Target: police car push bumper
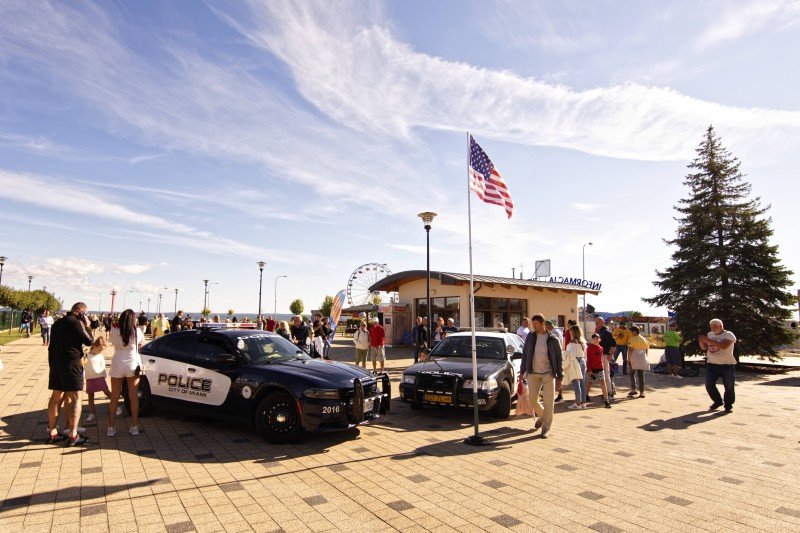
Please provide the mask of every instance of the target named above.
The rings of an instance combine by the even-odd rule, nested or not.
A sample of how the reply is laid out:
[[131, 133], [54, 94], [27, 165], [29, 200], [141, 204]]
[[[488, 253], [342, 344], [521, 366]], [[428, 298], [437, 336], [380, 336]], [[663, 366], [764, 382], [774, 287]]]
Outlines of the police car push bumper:
[[299, 403], [304, 428], [311, 431], [320, 431], [337, 430], [353, 427], [367, 421], [373, 420], [390, 411], [390, 382], [388, 374], [383, 373], [374, 380], [354, 378], [353, 388], [348, 390], [311, 388], [305, 391]]
[[[408, 375], [403, 377], [403, 381], [400, 385], [400, 395], [403, 400], [416, 404], [448, 406], [473, 406], [473, 386], [471, 380], [464, 380], [462, 375], [448, 372], [422, 372], [416, 375]], [[480, 410], [491, 410], [498, 400], [499, 388], [495, 379], [478, 382], [478, 405]]]

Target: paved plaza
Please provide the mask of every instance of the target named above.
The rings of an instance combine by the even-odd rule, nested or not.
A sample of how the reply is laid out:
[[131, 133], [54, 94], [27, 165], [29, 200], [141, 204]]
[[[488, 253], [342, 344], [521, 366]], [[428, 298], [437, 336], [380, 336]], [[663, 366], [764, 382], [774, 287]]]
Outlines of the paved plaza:
[[[250, 428], [163, 411], [142, 420], [143, 434], [131, 438], [120, 421], [116, 438], [105, 438], [106, 400], [100, 400], [99, 423], [83, 423], [91, 440], [85, 448], [64, 448], [46, 444], [47, 356], [38, 337], [8, 343], [1, 356], [6, 368], [0, 373], [0, 525], [4, 531], [251, 531], [676, 531], [800, 531], [800, 372], [775, 375], [739, 374], [735, 409], [731, 415], [710, 414], [701, 376], [680, 381], [648, 373], [647, 399], [618, 400], [610, 410], [597, 403], [585, 411], [566, 410], [567, 402], [558, 405], [550, 439], [544, 440], [531, 432], [531, 418], [502, 420], [483, 418], [481, 429], [492, 445], [476, 448], [461, 443], [472, 432], [471, 411], [431, 408], [415, 411], [394, 400], [391, 414], [359, 429], [332, 435], [312, 435], [300, 445], [270, 445]], [[396, 396], [399, 374], [411, 362], [409, 349], [394, 349], [388, 363]], [[343, 338], [333, 349], [334, 359], [350, 358], [353, 343]], [[627, 383], [621, 375], [616, 381], [622, 394]], [[565, 398], [572, 399], [572, 389], [565, 385]]]

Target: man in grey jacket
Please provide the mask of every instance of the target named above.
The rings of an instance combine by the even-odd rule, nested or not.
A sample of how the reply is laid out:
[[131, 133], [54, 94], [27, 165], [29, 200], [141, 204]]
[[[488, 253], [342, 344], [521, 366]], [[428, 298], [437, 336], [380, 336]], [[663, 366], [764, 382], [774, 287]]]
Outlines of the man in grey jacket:
[[[531, 319], [532, 330], [527, 337], [524, 344], [520, 375], [526, 377], [529, 385], [529, 393], [537, 418], [534, 429], [541, 428], [541, 438], [547, 438], [550, 431], [554, 410], [555, 388], [560, 387], [563, 376], [561, 344], [556, 336], [546, 330], [544, 316], [536, 313]], [[540, 391], [544, 401], [543, 405], [540, 399]]]

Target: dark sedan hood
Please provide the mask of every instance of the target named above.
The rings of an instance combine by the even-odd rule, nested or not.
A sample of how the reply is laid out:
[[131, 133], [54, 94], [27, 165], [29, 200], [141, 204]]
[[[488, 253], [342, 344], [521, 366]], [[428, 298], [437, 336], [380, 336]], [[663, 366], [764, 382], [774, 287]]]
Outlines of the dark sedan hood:
[[305, 378], [321, 387], [328, 388], [339, 388], [351, 386], [354, 378], [364, 379], [374, 379], [373, 375], [355, 366], [341, 362], [319, 359], [310, 359], [279, 362], [262, 366], [270, 371], [288, 374], [301, 378]]
[[[440, 358], [435, 362], [429, 361], [417, 363], [408, 368], [404, 373], [409, 374], [416, 374], [420, 372], [440, 372], [445, 371], [463, 375], [465, 379], [471, 379], [472, 375], [472, 360], [469, 358]], [[504, 360], [488, 359], [477, 359], [478, 375], [478, 379], [482, 379], [493, 374], [502, 368], [508, 363]]]

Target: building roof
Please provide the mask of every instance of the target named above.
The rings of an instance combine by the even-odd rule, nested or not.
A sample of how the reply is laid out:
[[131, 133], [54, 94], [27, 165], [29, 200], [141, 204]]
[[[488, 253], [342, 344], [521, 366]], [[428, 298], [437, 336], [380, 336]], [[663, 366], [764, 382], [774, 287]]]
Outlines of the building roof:
[[[492, 276], [480, 275], [473, 275], [475, 284], [490, 285], [512, 286], [526, 288], [530, 287], [536, 290], [567, 291], [581, 294], [585, 293], [597, 295], [600, 291], [570, 284]], [[400, 286], [413, 281], [427, 279], [427, 270], [410, 270], [396, 273], [380, 280], [368, 288], [372, 291], [397, 292]], [[469, 282], [470, 274], [430, 271], [431, 279], [438, 279], [442, 285], [462, 285]]]

